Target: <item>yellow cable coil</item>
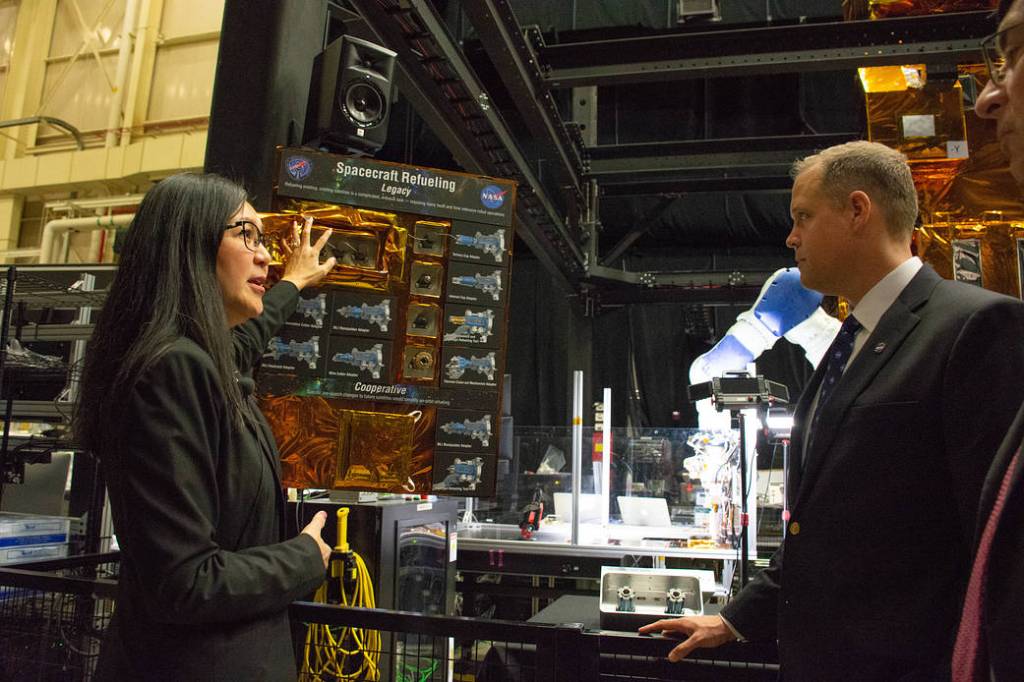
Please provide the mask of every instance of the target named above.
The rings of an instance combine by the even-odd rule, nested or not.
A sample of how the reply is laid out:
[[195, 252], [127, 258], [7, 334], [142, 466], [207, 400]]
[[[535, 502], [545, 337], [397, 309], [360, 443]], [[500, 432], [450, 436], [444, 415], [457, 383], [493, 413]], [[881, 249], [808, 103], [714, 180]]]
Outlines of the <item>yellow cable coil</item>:
[[[304, 651], [304, 660], [300, 678], [306, 682], [325, 682], [333, 680], [367, 680], [372, 682], [381, 679], [378, 664], [381, 652], [381, 640], [379, 631], [345, 626], [331, 626], [313, 623], [308, 625]], [[352, 594], [347, 594], [345, 590], [343, 571], [332, 571], [331, 575], [339, 581], [341, 605], [370, 608], [376, 608], [373, 584], [364, 561], [358, 554], [353, 552], [356, 566], [356, 584]], [[327, 580], [314, 595], [314, 602], [327, 603]]]

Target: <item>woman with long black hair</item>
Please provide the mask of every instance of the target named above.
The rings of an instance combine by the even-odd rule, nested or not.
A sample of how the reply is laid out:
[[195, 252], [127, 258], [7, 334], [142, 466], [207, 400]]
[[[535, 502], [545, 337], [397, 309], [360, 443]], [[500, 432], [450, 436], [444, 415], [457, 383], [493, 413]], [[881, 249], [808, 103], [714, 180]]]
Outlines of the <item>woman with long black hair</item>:
[[318, 261], [329, 233], [311, 245], [309, 220], [296, 228], [300, 236], [283, 248], [288, 255], [281, 280], [266, 292], [270, 256], [263, 243], [262, 224], [241, 187], [217, 175], [181, 174], [163, 180], [146, 194], [127, 234], [117, 272], [87, 352], [74, 428], [80, 443], [99, 457], [109, 493], [115, 529], [122, 554], [118, 601], [96, 672], [101, 680], [274, 680], [296, 678], [287, 605], [316, 588], [323, 579], [329, 551], [319, 535], [326, 517], [319, 515], [296, 537], [285, 540], [278, 457], [272, 434], [254, 403], [251, 372], [271, 336], [295, 308], [300, 289], [317, 282], [334, 266], [334, 258]]

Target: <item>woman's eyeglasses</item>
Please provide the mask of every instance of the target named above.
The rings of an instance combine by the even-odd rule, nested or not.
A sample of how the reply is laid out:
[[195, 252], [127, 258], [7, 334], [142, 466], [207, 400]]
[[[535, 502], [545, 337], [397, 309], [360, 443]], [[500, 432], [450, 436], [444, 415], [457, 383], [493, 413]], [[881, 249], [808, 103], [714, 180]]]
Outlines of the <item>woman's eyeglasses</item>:
[[251, 251], [255, 252], [261, 245], [265, 244], [263, 230], [253, 221], [242, 219], [226, 226], [227, 229], [241, 228], [241, 233], [245, 246]]

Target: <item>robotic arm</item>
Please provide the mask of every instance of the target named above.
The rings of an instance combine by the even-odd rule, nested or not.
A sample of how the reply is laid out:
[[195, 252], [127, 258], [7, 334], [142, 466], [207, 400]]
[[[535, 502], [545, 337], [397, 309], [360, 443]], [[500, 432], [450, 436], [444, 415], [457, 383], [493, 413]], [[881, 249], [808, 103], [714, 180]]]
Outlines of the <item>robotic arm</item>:
[[[725, 335], [712, 349], [695, 359], [690, 368], [689, 379], [691, 384], [701, 383], [731, 371], [742, 371], [766, 350], [783, 338], [802, 347], [809, 362], [817, 366], [838, 331], [840, 323], [819, 308], [823, 296], [802, 286], [798, 268], [782, 268], [768, 278], [753, 306], [740, 314]], [[702, 429], [728, 429], [729, 413], [717, 413], [708, 399], [697, 402], [699, 423]]]

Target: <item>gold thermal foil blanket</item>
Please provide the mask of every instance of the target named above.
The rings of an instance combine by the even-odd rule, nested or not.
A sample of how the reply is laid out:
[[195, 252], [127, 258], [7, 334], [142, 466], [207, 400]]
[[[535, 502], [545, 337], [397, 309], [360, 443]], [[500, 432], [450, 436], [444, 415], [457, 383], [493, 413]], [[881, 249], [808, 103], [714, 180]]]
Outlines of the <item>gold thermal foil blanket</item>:
[[880, 19], [889, 17], [910, 16], [929, 14], [995, 9], [998, 4], [998, 0], [868, 0], [870, 19]]
[[861, 68], [859, 73], [865, 96], [869, 140], [887, 145], [904, 153], [909, 160], [947, 159], [956, 163], [967, 158], [967, 152], [962, 87], [958, 81], [941, 82], [933, 78], [929, 83], [924, 65], [909, 66]]
[[395, 214], [353, 207], [294, 201], [286, 212], [262, 214], [273, 264], [283, 263], [282, 240], [294, 238], [293, 224], [303, 216], [310, 216], [314, 220], [311, 235], [312, 242], [318, 239], [327, 227], [333, 231], [324, 253], [336, 258], [338, 264], [322, 282], [322, 286], [338, 285], [386, 292], [393, 283], [401, 281], [405, 274], [408, 231], [399, 225]]
[[400, 492], [423, 492], [429, 490], [433, 455], [432, 435], [436, 424], [436, 411], [432, 409], [413, 409], [409, 406], [293, 396], [266, 397], [261, 400], [261, 408], [278, 441], [277, 445], [282, 454], [282, 482], [285, 487], [306, 488], [324, 488]]
[[991, 213], [985, 221], [951, 222], [928, 224], [916, 229], [915, 242], [918, 255], [944, 277], [966, 282], [1015, 297], [1020, 297], [1020, 257], [1024, 236], [1024, 224], [1004, 220]]

